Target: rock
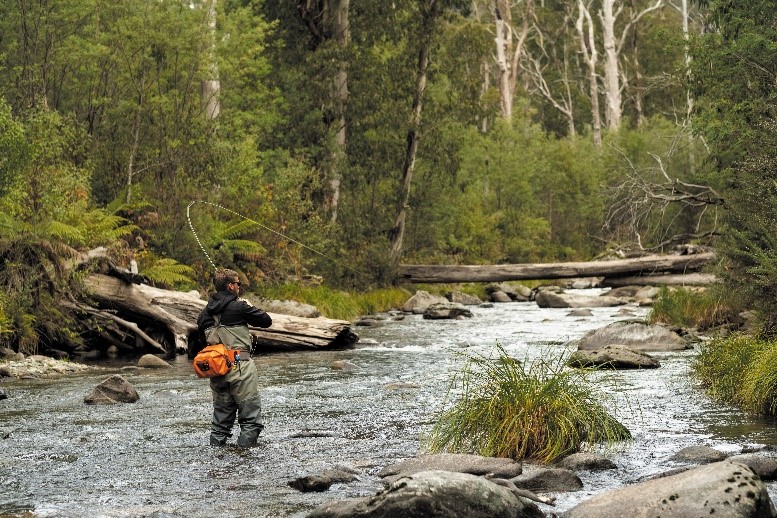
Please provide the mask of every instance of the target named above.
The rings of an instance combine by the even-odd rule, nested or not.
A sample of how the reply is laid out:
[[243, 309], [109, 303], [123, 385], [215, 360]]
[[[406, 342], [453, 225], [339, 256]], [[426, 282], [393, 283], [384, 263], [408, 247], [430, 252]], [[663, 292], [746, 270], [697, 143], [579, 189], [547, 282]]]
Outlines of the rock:
[[566, 316], [573, 317], [589, 317], [593, 315], [592, 311], [589, 309], [575, 309], [566, 314], [568, 315]]
[[458, 291], [454, 291], [446, 294], [446, 299], [453, 303], [457, 303], [465, 305], [478, 305], [484, 302], [477, 297], [472, 295]]
[[491, 473], [496, 477], [508, 479], [522, 474], [522, 463], [512, 459], [488, 457], [469, 454], [444, 453], [424, 455], [405, 460], [384, 468], [377, 475], [383, 478], [391, 476], [404, 476], [423, 471], [435, 470], [457, 472], [475, 475], [483, 475]]
[[354, 326], [369, 327], [379, 327], [385, 325], [385, 320], [367, 316], [365, 317], [361, 317], [353, 323]]
[[770, 481], [777, 480], [777, 458], [750, 453], [748, 454], [742, 454], [729, 457], [732, 462], [738, 462], [746, 465], [751, 469], [764, 481]]
[[139, 359], [138, 364], [139, 367], [156, 369], [161, 368], [171, 368], [171, 365], [164, 360], [152, 354], [145, 354]]
[[662, 326], [630, 321], [622, 321], [613, 323], [601, 328], [590, 331], [581, 338], [575, 342], [579, 350], [595, 350], [610, 345], [622, 345], [634, 351], [672, 351], [688, 349], [693, 347], [678, 334]]
[[501, 291], [496, 291], [490, 294], [490, 301], [497, 303], [504, 303], [513, 302], [513, 299], [507, 294]]
[[347, 360], [336, 360], [330, 365], [331, 369], [336, 370], [350, 371], [355, 370], [359, 370], [360, 368], [359, 366]]
[[586, 452], [580, 452], [569, 455], [558, 462], [559, 467], [575, 471], [586, 470], [593, 471], [597, 471], [613, 469], [617, 469], [615, 463], [603, 456], [598, 454]]
[[564, 284], [564, 287], [571, 289], [582, 289], [595, 288], [601, 286], [602, 282], [604, 281], [604, 277], [589, 277], [585, 278], [568, 279]]
[[288, 482], [289, 486], [303, 492], [320, 492], [325, 491], [331, 487], [334, 483], [345, 483], [350, 482], [356, 479], [355, 471], [345, 468], [340, 467], [327, 470], [319, 474], [307, 475]]
[[12, 359], [16, 359], [16, 355], [17, 353], [11, 349], [6, 347], [0, 347], [0, 358], [14, 360]]
[[3, 400], [8, 399], [8, 396], [6, 392], [1, 388], [0, 389], [0, 400]]
[[429, 305], [423, 313], [423, 319], [455, 319], [459, 317], [473, 317], [472, 312], [463, 305], [458, 303], [448, 302], [443, 303], [436, 303]]
[[609, 345], [597, 350], [580, 350], [573, 352], [566, 364], [572, 367], [598, 367], [616, 369], [648, 369], [657, 368], [661, 365], [657, 360], [645, 353], [632, 350], [622, 345]]
[[561, 492], [576, 491], [583, 488], [583, 484], [580, 478], [571, 470], [562, 468], [527, 468], [525, 472], [518, 476], [510, 479], [518, 488], [526, 489], [536, 492]]
[[618, 518], [630, 516], [676, 518], [710, 516], [727, 518], [774, 517], [775, 511], [763, 482], [745, 465], [728, 461], [723, 461], [695, 468], [678, 474], [631, 485], [599, 494], [575, 506], [564, 515], [568, 518]]
[[92, 393], [85, 397], [84, 403], [89, 404], [112, 404], [120, 402], [129, 403], [134, 403], [139, 399], [139, 395], [133, 386], [124, 378], [117, 373], [96, 386]]
[[564, 293], [554, 293], [549, 290], [541, 290], [536, 295], [535, 300], [538, 306], [542, 308], [570, 308], [593, 307], [608, 307], [626, 304], [626, 300], [614, 297], [600, 296], [588, 296]]
[[522, 499], [514, 495], [511, 490], [491, 482], [484, 478], [468, 474], [442, 471], [423, 471], [410, 476], [401, 478], [372, 497], [325, 503], [314, 510], [307, 518], [382, 518], [391, 517], [414, 518], [530, 518], [544, 518], [544, 513], [533, 503]]
[[630, 285], [628, 286], [616, 287], [605, 293], [609, 296], [623, 298], [627, 299], [633, 302], [640, 300], [649, 300], [655, 298], [660, 291], [659, 288], [652, 286], [644, 286]]
[[698, 464], [703, 464], [722, 461], [727, 458], [726, 454], [708, 446], [690, 446], [680, 450], [672, 456], [670, 460], [677, 462], [684, 462]]
[[422, 314], [431, 304], [440, 303], [448, 303], [449, 301], [443, 297], [432, 295], [428, 292], [423, 290], [419, 290], [402, 306], [402, 310], [407, 313]]
[[0, 377], [9, 377], [13, 376], [13, 374], [10, 366], [6, 364], [2, 364], [1, 366], [0, 364]]

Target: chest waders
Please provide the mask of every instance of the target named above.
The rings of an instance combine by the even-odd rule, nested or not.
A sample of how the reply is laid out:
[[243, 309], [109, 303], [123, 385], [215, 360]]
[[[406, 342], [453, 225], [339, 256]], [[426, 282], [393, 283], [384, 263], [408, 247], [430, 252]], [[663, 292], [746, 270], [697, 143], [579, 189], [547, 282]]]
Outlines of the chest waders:
[[254, 447], [263, 428], [257, 368], [250, 356], [251, 344], [251, 336], [247, 325], [226, 326], [220, 325], [221, 315], [213, 315], [216, 322], [215, 326], [204, 331], [208, 344], [223, 343], [229, 350], [240, 350], [240, 359], [225, 376], [210, 379], [214, 408], [210, 440], [211, 446], [223, 446], [231, 435], [231, 432], [236, 416], [240, 427], [240, 433], [237, 440], [237, 447]]

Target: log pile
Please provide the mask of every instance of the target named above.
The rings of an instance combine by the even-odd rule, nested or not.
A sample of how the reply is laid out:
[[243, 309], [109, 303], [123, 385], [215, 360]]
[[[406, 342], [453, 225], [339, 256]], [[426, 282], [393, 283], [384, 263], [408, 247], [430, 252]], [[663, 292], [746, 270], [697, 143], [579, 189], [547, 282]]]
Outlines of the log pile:
[[[190, 342], [195, 339], [197, 332], [196, 321], [199, 314], [206, 304], [196, 292], [181, 292], [162, 289], [143, 284], [130, 283], [116, 277], [103, 274], [91, 274], [85, 280], [88, 291], [96, 307], [77, 304], [79, 310], [120, 327], [134, 335], [137, 347], [149, 347], [156, 352], [166, 353], [169, 357], [186, 353]], [[306, 348], [315, 349], [327, 347], [334, 348], [350, 347], [358, 341], [358, 336], [351, 331], [350, 322], [325, 318], [306, 318], [270, 313], [274, 324], [268, 329], [251, 329], [255, 346], [260, 350], [284, 350]], [[122, 349], [128, 348], [127, 341], [114, 338], [107, 339]]]

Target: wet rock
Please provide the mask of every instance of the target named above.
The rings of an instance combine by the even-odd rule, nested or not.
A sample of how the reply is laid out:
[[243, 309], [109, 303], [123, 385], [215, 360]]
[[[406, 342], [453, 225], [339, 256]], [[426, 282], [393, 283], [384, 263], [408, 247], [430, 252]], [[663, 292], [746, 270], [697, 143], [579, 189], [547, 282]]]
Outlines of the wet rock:
[[557, 463], [559, 467], [575, 471], [587, 470], [590, 471], [599, 471], [613, 469], [617, 469], [615, 463], [602, 455], [588, 452], [580, 452], [569, 455]]
[[340, 518], [351, 517], [368, 518], [391, 517], [414, 518], [491, 518], [495, 517], [510, 518], [542, 518], [545, 514], [533, 503], [519, 498], [509, 489], [491, 482], [484, 478], [468, 474], [442, 471], [425, 471], [401, 478], [382, 491], [371, 497], [326, 503], [315, 509], [307, 518]]
[[625, 515], [636, 516], [687, 517], [710, 516], [729, 518], [774, 517], [775, 513], [765, 485], [750, 468], [742, 464], [728, 461], [723, 461], [691, 469], [678, 474], [636, 484], [599, 494], [577, 505], [565, 513], [566, 518], [620, 518]]
[[518, 476], [510, 479], [518, 488], [526, 489], [536, 492], [562, 492], [577, 491], [583, 488], [583, 484], [580, 478], [571, 470], [562, 468], [545, 468], [527, 467], [525, 472]]
[[138, 362], [138, 366], [144, 368], [150, 368], [154, 369], [163, 368], [171, 368], [171, 365], [164, 360], [152, 354], [146, 354], [141, 357]]
[[573, 342], [579, 350], [597, 350], [609, 345], [622, 345], [634, 351], [671, 351], [688, 349], [693, 347], [677, 333], [662, 326], [633, 321], [631, 322], [615, 322], [604, 327], [590, 331], [577, 341]]
[[139, 400], [139, 395], [133, 386], [124, 378], [120, 375], [116, 374], [98, 384], [90, 394], [85, 397], [84, 403], [89, 404], [102, 404], [129, 403], [133, 403]]
[[443, 297], [433, 295], [426, 291], [422, 290], [418, 290], [411, 298], [406, 301], [402, 308], [403, 312], [418, 314], [423, 314], [426, 309], [432, 304], [439, 303], [448, 303], [449, 301]]
[[359, 370], [360, 368], [359, 366], [347, 360], [336, 360], [330, 365], [331, 369], [336, 370], [348, 371]]
[[627, 303], [626, 299], [604, 296], [591, 296], [563, 293], [554, 293], [548, 290], [541, 290], [536, 295], [535, 300], [538, 306], [542, 308], [566, 308], [597, 307], [608, 307], [622, 305]]
[[404, 476], [423, 471], [435, 470], [465, 473], [476, 475], [483, 475], [491, 473], [494, 477], [508, 479], [522, 474], [522, 463], [512, 459], [488, 457], [469, 454], [444, 453], [424, 455], [408, 459], [382, 469], [377, 475], [383, 478]]
[[593, 315], [592, 311], [589, 309], [575, 309], [566, 314], [569, 317], [589, 317]]
[[326, 470], [319, 474], [307, 475], [288, 482], [289, 486], [303, 492], [320, 492], [328, 490], [334, 483], [347, 483], [356, 480], [356, 471], [342, 467]]
[[495, 291], [490, 294], [490, 300], [495, 303], [506, 303], [513, 302], [513, 299], [509, 295], [502, 291]]
[[473, 317], [472, 312], [463, 305], [458, 303], [448, 302], [443, 303], [437, 303], [429, 305], [423, 313], [423, 318], [436, 320], [441, 319], [455, 319], [461, 317]]
[[684, 462], [698, 464], [703, 464], [721, 461], [727, 458], [726, 454], [713, 448], [706, 446], [690, 446], [680, 450], [672, 456], [670, 460], [677, 462]]
[[353, 323], [354, 326], [367, 327], [377, 327], [381, 326], [385, 324], [385, 319], [381, 319], [369, 316], [365, 317], [361, 317]]
[[446, 294], [445, 298], [451, 302], [466, 305], [480, 305], [483, 301], [477, 297], [469, 294], [458, 291], [454, 291]]
[[[506, 294], [510, 299], [510, 301], [515, 301], [524, 302], [529, 301], [532, 294], [532, 290], [526, 286], [520, 285], [514, 286], [507, 283], [493, 283], [486, 286], [485, 290], [487, 295], [489, 295], [492, 301], [497, 302], [493, 295], [498, 292]], [[502, 303], [506, 301], [498, 301]]]
[[0, 400], [3, 400], [8, 399], [8, 396], [6, 392], [1, 388], [0, 389]]
[[609, 345], [597, 350], [580, 350], [573, 352], [566, 364], [572, 367], [580, 367], [584, 368], [595, 367], [615, 369], [619, 370], [630, 369], [650, 369], [657, 368], [661, 365], [657, 360], [645, 353], [632, 350], [622, 345]]
[[746, 465], [751, 469], [764, 481], [770, 481], [777, 480], [777, 458], [769, 456], [750, 453], [748, 454], [742, 454], [733, 456], [728, 459], [734, 462], [738, 462]]

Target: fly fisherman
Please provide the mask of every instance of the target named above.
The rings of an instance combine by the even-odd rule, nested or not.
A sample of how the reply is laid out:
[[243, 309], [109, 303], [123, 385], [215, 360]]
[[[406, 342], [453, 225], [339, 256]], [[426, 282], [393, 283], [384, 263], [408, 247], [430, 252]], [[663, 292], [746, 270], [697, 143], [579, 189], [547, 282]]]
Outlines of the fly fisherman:
[[202, 339], [208, 344], [223, 343], [229, 351], [230, 361], [234, 355], [234, 365], [227, 374], [210, 380], [213, 397], [213, 416], [210, 439], [211, 446], [224, 446], [231, 433], [236, 416], [240, 427], [240, 433], [236, 442], [237, 447], [245, 448], [254, 447], [263, 428], [257, 368], [250, 356], [251, 338], [248, 325], [267, 329], [273, 322], [267, 313], [238, 298], [241, 283], [236, 272], [230, 269], [218, 269], [214, 276], [214, 286], [217, 291], [210, 299], [198, 318], [198, 328]]

